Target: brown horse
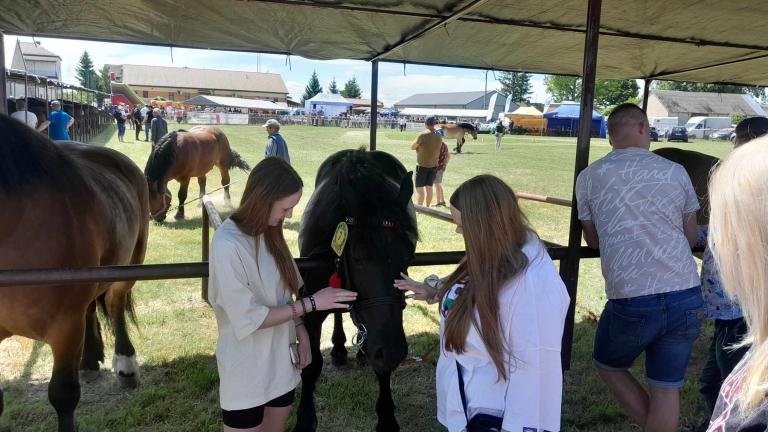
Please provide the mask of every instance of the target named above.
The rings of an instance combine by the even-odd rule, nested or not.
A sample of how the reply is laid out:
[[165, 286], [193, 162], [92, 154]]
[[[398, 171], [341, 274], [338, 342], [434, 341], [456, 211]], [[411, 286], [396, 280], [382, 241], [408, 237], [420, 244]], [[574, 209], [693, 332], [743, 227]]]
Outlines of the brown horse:
[[[143, 173], [131, 160], [114, 150], [71, 142], [52, 142], [26, 125], [0, 114], [0, 197], [3, 209], [0, 213], [0, 269], [71, 268], [111, 265], [142, 264], [145, 255], [149, 217], [148, 193]], [[54, 365], [49, 387], [49, 399], [58, 414], [58, 431], [65, 432], [75, 431], [74, 411], [80, 399], [78, 368], [85, 371], [84, 378], [95, 376], [104, 357], [104, 348], [95, 306], [99, 303], [114, 332], [115, 350], [113, 365], [123, 385], [134, 387], [137, 383], [137, 367], [134, 348], [129, 339], [126, 324], [126, 312], [134, 319], [130, 292], [133, 282], [0, 287], [0, 341], [14, 334], [46, 342], [52, 347]], [[0, 393], [0, 414], [2, 410], [2, 393]]]
[[695, 191], [699, 199], [700, 209], [697, 213], [697, 223], [700, 225], [708, 225], [709, 217], [709, 205], [708, 186], [710, 173], [720, 160], [716, 157], [693, 151], [669, 147], [653, 150], [656, 154], [683, 166], [691, 179]]
[[457, 153], [461, 153], [462, 148], [465, 143], [465, 135], [470, 134], [475, 141], [477, 138], [477, 129], [470, 123], [442, 123], [435, 126], [435, 128], [442, 128], [444, 132], [444, 138], [457, 140], [457, 144], [454, 149]]
[[184, 219], [184, 203], [186, 199], [190, 179], [197, 176], [201, 197], [205, 194], [206, 174], [215, 166], [219, 167], [227, 203], [231, 205], [229, 190], [230, 177], [228, 172], [233, 168], [239, 168], [247, 171], [251, 170], [248, 163], [241, 158], [239, 154], [231, 149], [227, 137], [220, 129], [209, 126], [197, 126], [188, 131], [181, 130], [171, 132], [163, 137], [156, 148], [152, 150], [145, 169], [145, 173], [149, 188], [151, 217], [158, 222], [164, 221], [171, 202], [171, 195], [167, 190], [167, 184], [171, 179], [180, 182], [178, 197], [179, 204], [175, 219], [179, 220]]

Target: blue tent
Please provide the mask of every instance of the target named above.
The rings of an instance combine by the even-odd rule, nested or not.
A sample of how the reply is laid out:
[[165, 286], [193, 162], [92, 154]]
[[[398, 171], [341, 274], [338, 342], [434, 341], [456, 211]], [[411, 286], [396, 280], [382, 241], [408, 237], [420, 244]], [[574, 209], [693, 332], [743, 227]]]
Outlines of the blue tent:
[[[580, 105], [576, 104], [562, 104], [554, 111], [548, 112], [543, 115], [547, 120], [547, 129], [551, 130], [567, 132], [572, 136], [576, 136], [578, 130], [580, 109]], [[606, 122], [603, 116], [593, 110], [592, 115], [592, 136], [598, 136], [601, 138], [606, 138]]]

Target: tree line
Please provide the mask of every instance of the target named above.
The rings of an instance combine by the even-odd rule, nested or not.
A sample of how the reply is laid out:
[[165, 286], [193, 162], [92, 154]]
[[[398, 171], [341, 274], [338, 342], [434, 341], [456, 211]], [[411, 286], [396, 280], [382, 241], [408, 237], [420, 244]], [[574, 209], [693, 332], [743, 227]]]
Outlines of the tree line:
[[[333, 78], [328, 87], [328, 92], [334, 94], [340, 94], [342, 97], [355, 99], [362, 97], [362, 91], [355, 77], [354, 76], [346, 82], [341, 90], [339, 90], [335, 77]], [[323, 92], [323, 88], [321, 85], [318, 77], [316, 71], [313, 72], [302, 96], [301, 103], [303, 105], [305, 101]]]

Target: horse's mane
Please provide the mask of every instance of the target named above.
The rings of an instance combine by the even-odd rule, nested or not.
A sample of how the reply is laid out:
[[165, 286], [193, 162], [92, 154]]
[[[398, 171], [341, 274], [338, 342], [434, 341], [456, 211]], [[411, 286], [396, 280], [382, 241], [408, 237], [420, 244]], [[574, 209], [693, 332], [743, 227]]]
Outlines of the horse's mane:
[[475, 130], [475, 126], [470, 123], [463, 122], [458, 124], [459, 127], [466, 129], [470, 131], [474, 131]]
[[37, 132], [25, 124], [5, 115], [0, 115], [0, 194], [8, 196], [13, 195], [20, 195], [35, 187], [42, 186], [59, 191], [83, 189], [87, 190], [87, 186], [75, 160], [63, 151], [43, 134]]
[[144, 172], [148, 180], [158, 181], [163, 178], [174, 162], [176, 154], [176, 144], [179, 131], [173, 131], [162, 137], [156, 148], [152, 150], [148, 160]]
[[308, 255], [330, 251], [330, 240], [337, 225], [347, 218], [354, 218], [355, 228], [371, 236], [365, 240], [371, 251], [379, 249], [382, 243], [376, 239], [385, 234], [380, 225], [385, 220], [393, 223], [395, 231], [415, 245], [418, 235], [415, 214], [410, 207], [398, 201], [400, 185], [407, 175], [405, 168], [393, 157], [383, 152], [370, 152], [362, 149], [339, 152], [327, 159], [320, 168], [316, 181], [316, 189], [306, 208], [302, 221], [300, 241], [302, 255]]

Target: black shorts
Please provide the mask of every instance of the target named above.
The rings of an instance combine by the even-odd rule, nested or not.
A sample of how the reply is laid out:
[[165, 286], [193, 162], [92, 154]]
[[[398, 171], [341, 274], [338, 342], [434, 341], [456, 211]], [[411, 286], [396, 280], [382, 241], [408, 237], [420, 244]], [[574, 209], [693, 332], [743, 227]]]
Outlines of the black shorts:
[[232, 428], [243, 429], [254, 428], [260, 425], [263, 421], [265, 407], [279, 408], [292, 406], [295, 398], [295, 389], [270, 401], [263, 405], [251, 408], [240, 410], [227, 411], [222, 409], [222, 416], [224, 425]]
[[434, 182], [437, 172], [437, 167], [425, 168], [427, 167], [418, 166], [416, 167], [415, 186], [418, 187], [433, 186]]

